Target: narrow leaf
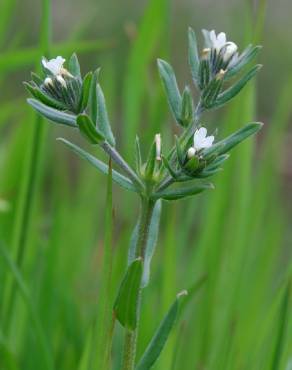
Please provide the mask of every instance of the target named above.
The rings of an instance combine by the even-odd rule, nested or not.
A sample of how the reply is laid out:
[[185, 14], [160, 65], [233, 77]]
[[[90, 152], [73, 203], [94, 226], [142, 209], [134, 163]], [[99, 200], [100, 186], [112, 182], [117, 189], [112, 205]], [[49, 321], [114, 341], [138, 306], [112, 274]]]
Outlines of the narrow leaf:
[[49, 107], [42, 103], [34, 99], [27, 99], [28, 104], [30, 104], [35, 110], [48, 119], [56, 123], [67, 125], [73, 127], [77, 127], [76, 121], [76, 117], [75, 115], [63, 112], [60, 111], [51, 107]]
[[251, 123], [246, 125], [242, 128], [237, 131], [226, 138], [218, 142], [209, 148], [203, 150], [202, 154], [205, 159], [207, 159], [213, 156], [214, 155], [216, 156], [224, 154], [231, 150], [231, 149], [250, 136], [256, 133], [261, 129], [263, 125], [262, 123], [256, 123]]
[[192, 97], [191, 92], [188, 86], [186, 86], [183, 93], [182, 98], [182, 102], [181, 121], [185, 127], [192, 123], [193, 117], [193, 101]]
[[66, 106], [57, 100], [50, 96], [44, 92], [38, 87], [35, 87], [26, 82], [24, 82], [24, 84], [26, 88], [32, 96], [39, 100], [46, 105], [54, 108], [62, 110], [66, 110], [67, 108]]
[[94, 123], [96, 124], [97, 118], [97, 83], [99, 71], [99, 69], [93, 73], [92, 79], [91, 77], [91, 82], [89, 94], [88, 105], [88, 114]]
[[199, 60], [197, 42], [195, 33], [193, 29], [189, 27], [188, 35], [189, 53], [188, 55], [191, 72], [192, 77], [195, 84], [198, 84], [198, 75], [200, 62]]
[[103, 136], [102, 133], [99, 132], [89, 117], [85, 114], [79, 114], [77, 118], [77, 124], [82, 135], [86, 138], [93, 144], [97, 144], [105, 140]]
[[150, 370], [157, 360], [159, 356], [165, 345], [171, 331], [176, 321], [179, 311], [181, 298], [187, 295], [187, 291], [183, 291], [178, 294], [174, 302], [167, 313], [157, 330], [146, 349], [142, 357], [136, 366], [135, 370]]
[[101, 133], [102, 133], [108, 142], [113, 146], [115, 146], [115, 141], [111, 128], [109, 121], [104, 95], [100, 85], [98, 83], [97, 85], [96, 90], [97, 108], [98, 106], [97, 111], [96, 124]]
[[[87, 152], [76, 145], [62, 138], [57, 139], [62, 142], [66, 145], [74, 152], [83, 159], [90, 163], [92, 165], [97, 169], [102, 172], [102, 173], [107, 175], [109, 170], [108, 165], [99, 160]], [[112, 179], [118, 184], [124, 188], [131, 191], [137, 192], [136, 188], [131, 181], [131, 180], [126, 177], [118, 172], [114, 170], [112, 170]]]
[[214, 187], [212, 184], [208, 183], [206, 184], [197, 184], [190, 186], [182, 187], [174, 189], [167, 189], [163, 191], [157, 192], [153, 194], [153, 199], [159, 199], [161, 198], [165, 200], [176, 200], [180, 199], [197, 194], [198, 194], [208, 189], [213, 189]]
[[69, 60], [68, 65], [68, 70], [73, 76], [78, 77], [81, 81], [81, 75], [80, 66], [76, 53], [73, 53]]
[[262, 46], [249, 46], [240, 56], [236, 64], [230, 68], [229, 67], [224, 77], [226, 79], [228, 79], [234, 76], [240, 72], [244, 67], [254, 59], [255, 59], [259, 52], [262, 48]]
[[114, 311], [117, 318], [120, 323], [126, 328], [133, 330], [135, 329], [137, 325], [138, 303], [138, 299], [140, 290], [143, 267], [143, 263], [142, 258], [137, 258], [130, 264], [128, 268], [124, 278], [121, 284], [114, 306]]
[[174, 72], [171, 66], [166, 62], [160, 59], [158, 61], [158, 67], [161, 78], [166, 92], [169, 104], [174, 117], [179, 124], [180, 120], [182, 100], [179, 90]]
[[249, 81], [255, 76], [257, 72], [261, 69], [262, 65], [256, 65], [248, 72], [238, 81], [228, 89], [221, 93], [218, 97], [214, 106], [214, 107], [218, 107], [223, 105], [236, 96], [243, 88], [247, 83]]
[[82, 86], [82, 90], [81, 95], [79, 106], [79, 111], [82, 112], [85, 110], [88, 104], [89, 97], [92, 78], [93, 75], [92, 72], [88, 72], [90, 73], [87, 73], [83, 80]]

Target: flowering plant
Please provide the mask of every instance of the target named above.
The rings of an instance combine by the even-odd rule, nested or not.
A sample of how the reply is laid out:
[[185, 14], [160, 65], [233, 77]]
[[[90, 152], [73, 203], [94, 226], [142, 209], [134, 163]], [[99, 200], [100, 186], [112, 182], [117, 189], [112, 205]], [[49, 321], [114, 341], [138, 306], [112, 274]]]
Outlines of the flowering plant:
[[[229, 156], [229, 151], [245, 139], [259, 131], [261, 123], [250, 123], [225, 138], [216, 141], [213, 135], [207, 136], [207, 129], [201, 125], [201, 117], [204, 112], [221, 107], [234, 98], [262, 66], [256, 65], [247, 72], [243, 72], [245, 68], [256, 56], [261, 47], [249, 45], [240, 55], [236, 43], [227, 41], [225, 33], [203, 30], [205, 46], [199, 53], [194, 31], [189, 28], [189, 63], [194, 84], [200, 94], [196, 106], [189, 86], [185, 87], [182, 94], [179, 89], [173, 69], [166, 61], [158, 60], [158, 67], [169, 105], [175, 121], [181, 128], [181, 135], [175, 138], [175, 146], [169, 151], [163, 150], [161, 134], [156, 134], [146, 159], [142, 158], [139, 142], [136, 138], [135, 168], [125, 161], [115, 146], [115, 140], [111, 127], [104, 95], [98, 80], [99, 70], [88, 73], [82, 78], [77, 57], [74, 53], [68, 63], [60, 56], [50, 60], [43, 58], [42, 65], [44, 76], [41, 77], [33, 73], [31, 82], [25, 84], [33, 98], [28, 99], [28, 103], [43, 116], [55, 123], [67, 125], [79, 131], [91, 144], [100, 146], [109, 156], [119, 169], [111, 170], [109, 166], [76, 145], [63, 138], [59, 139], [72, 150], [104, 174], [111, 172], [113, 181], [122, 187], [139, 195], [141, 202], [140, 216], [132, 236], [129, 251], [128, 266], [113, 307], [115, 317], [125, 329], [125, 345], [123, 361], [123, 369], [132, 369], [143, 370], [150, 369], [157, 359], [177, 318], [179, 303], [186, 292], [179, 293], [140, 360], [135, 364], [136, 347], [142, 290], [147, 286], [150, 276], [150, 265], [157, 239], [162, 200], [171, 201], [195, 195], [213, 187], [212, 183], [204, 182], [220, 170], [222, 165]], [[242, 76], [236, 80], [231, 80], [242, 72]]]

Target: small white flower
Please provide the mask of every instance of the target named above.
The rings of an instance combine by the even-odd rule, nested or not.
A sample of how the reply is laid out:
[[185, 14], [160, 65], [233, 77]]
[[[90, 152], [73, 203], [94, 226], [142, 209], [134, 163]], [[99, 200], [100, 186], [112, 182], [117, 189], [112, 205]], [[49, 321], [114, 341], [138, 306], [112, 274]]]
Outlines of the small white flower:
[[209, 35], [212, 46], [218, 53], [221, 49], [221, 48], [225, 46], [226, 42], [226, 34], [223, 32], [221, 32], [216, 36], [215, 30], [213, 30], [209, 32]]
[[226, 44], [226, 49], [223, 57], [224, 61], [226, 61], [230, 59], [237, 51], [238, 49], [237, 45], [233, 42], [229, 42], [227, 43]]
[[63, 70], [64, 70], [63, 65], [65, 61], [66, 60], [62, 57], [60, 56], [56, 56], [58, 57], [48, 60], [44, 58], [42, 59], [42, 63], [45, 68], [49, 70], [52, 74], [56, 76], [62, 74]]
[[212, 146], [214, 140], [214, 136], [207, 136], [207, 129], [204, 127], [202, 127], [197, 130], [196, 131], [194, 135], [194, 142], [193, 147], [189, 148], [188, 153], [187, 151], [188, 158], [192, 158], [195, 154], [195, 153], [201, 149], [208, 148]]
[[208, 46], [214, 49], [219, 53], [222, 48], [226, 48], [223, 54], [223, 60], [226, 61], [230, 58], [236, 53], [238, 48], [236, 44], [234, 42], [228, 41], [227, 42], [226, 34], [223, 32], [219, 32], [217, 36], [215, 30], [209, 31], [203, 30]]

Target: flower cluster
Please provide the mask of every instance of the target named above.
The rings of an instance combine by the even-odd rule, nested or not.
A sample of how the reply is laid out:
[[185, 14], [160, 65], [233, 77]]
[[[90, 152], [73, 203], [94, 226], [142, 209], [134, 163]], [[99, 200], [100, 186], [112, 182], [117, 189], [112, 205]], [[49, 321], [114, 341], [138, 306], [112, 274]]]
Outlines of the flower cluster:
[[[92, 144], [98, 144], [108, 153], [116, 164], [125, 172], [126, 176], [115, 171], [113, 178], [118, 184], [152, 199], [163, 199], [172, 200], [195, 194], [206, 189], [212, 185], [197, 183], [196, 180], [212, 176], [221, 169], [221, 165], [228, 157], [227, 152], [240, 142], [259, 130], [261, 125], [257, 123], [249, 124], [238, 131], [214, 144], [215, 137], [207, 134], [207, 129], [200, 124], [200, 118], [203, 112], [223, 105], [238, 94], [245, 85], [255, 74], [259, 66], [254, 67], [237, 81], [224, 90], [224, 83], [241, 72], [244, 68], [257, 54], [259, 47], [250, 46], [240, 55], [237, 46], [233, 41], [228, 41], [224, 32], [217, 34], [214, 30], [210, 31], [203, 30], [205, 44], [201, 52], [198, 51], [195, 32], [189, 29], [189, 61], [192, 77], [200, 95], [197, 105], [193, 99], [191, 90], [187, 85], [181, 95], [173, 69], [167, 62], [158, 59], [158, 67], [169, 104], [175, 120], [183, 129], [182, 135], [177, 139], [174, 148], [168, 153], [163, 152], [161, 134], [156, 134], [145, 162], [143, 161], [138, 137], [136, 143], [136, 171], [131, 167], [115, 149], [115, 139], [112, 133], [104, 96], [98, 80], [98, 71], [88, 73], [83, 79], [77, 57], [74, 53], [65, 68], [66, 59], [60, 56], [49, 60], [42, 58], [43, 77], [32, 74], [33, 81], [25, 85], [35, 99], [28, 99], [29, 104], [41, 114], [53, 122], [64, 124], [79, 129], [80, 133]], [[63, 139], [64, 143], [103, 172], [105, 172], [106, 165], [94, 158], [77, 146]], [[195, 180], [192, 188], [167, 189], [176, 183], [191, 182]]]
[[33, 73], [31, 83], [26, 83], [26, 87], [32, 95], [40, 101], [48, 106], [76, 114], [81, 111], [82, 89], [82, 84], [83, 82], [79, 73], [73, 68], [75, 56], [74, 54], [69, 61], [69, 70], [63, 66], [66, 61], [63, 57], [59, 56], [50, 60], [43, 58], [41, 64], [45, 78], [42, 78]]

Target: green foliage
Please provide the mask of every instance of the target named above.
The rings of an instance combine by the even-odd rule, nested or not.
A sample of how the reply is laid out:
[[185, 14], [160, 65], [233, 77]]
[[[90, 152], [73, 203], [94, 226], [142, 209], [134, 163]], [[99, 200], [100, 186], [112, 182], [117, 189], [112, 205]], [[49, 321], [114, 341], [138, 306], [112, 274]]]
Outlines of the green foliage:
[[[98, 35], [98, 28], [105, 26], [110, 13], [101, 24], [93, 10], [91, 23], [87, 18], [88, 1], [81, 5], [85, 11], [81, 18], [63, 18], [64, 35], [54, 27], [54, 39], [70, 38], [50, 45], [44, 40], [51, 30], [42, 31], [42, 46], [35, 45], [24, 26], [26, 15], [16, 11], [17, 1], [3, 0], [0, 17], [0, 36], [2, 51], [0, 58], [2, 93], [0, 116], [1, 145], [0, 152], [0, 237], [7, 241], [0, 263], [1, 310], [0, 315], [0, 369], [23, 370], [46, 369], [46, 351], [51, 361], [64, 370], [77, 368], [87, 370], [102, 367], [100, 353], [107, 341], [97, 347], [93, 332], [101, 327], [93, 323], [104, 307], [98, 305], [107, 283], [104, 273], [105, 223], [104, 180], [95, 170], [108, 174], [109, 165], [94, 157], [96, 147], [85, 150], [63, 139], [65, 145], [87, 161], [91, 166], [68, 154], [50, 135], [64, 136], [79, 144], [77, 123], [65, 109], [64, 105], [39, 90], [44, 78], [33, 73], [32, 82], [27, 87], [33, 98], [48, 107], [69, 115], [69, 123], [76, 131], [59, 125], [46, 134], [46, 124], [28, 110], [19, 91], [20, 81], [26, 79], [32, 64], [39, 66], [41, 56], [71, 55], [75, 50], [80, 57], [83, 73], [97, 63], [104, 66], [103, 88], [113, 125], [111, 130], [116, 133], [117, 147], [125, 149], [130, 163], [134, 163], [134, 139], [139, 127], [140, 144], [136, 144], [137, 175], [154, 133], [162, 131], [163, 149], [161, 178], [181, 179], [179, 160], [184, 167], [189, 140], [178, 141], [178, 152], [167, 152], [174, 140], [165, 120], [165, 102], [160, 90], [160, 83], [155, 67], [155, 59], [158, 55], [180, 64], [175, 77], [184, 92], [183, 76], [191, 75], [197, 87], [198, 62], [202, 48], [198, 34], [198, 44], [193, 31], [189, 30], [189, 73], [181, 55], [185, 55], [184, 44], [180, 37], [180, 17], [167, 24], [169, 2], [153, 0], [146, 5], [144, 14], [139, 4], [129, 12], [135, 21], [141, 13], [141, 26], [125, 25], [131, 40], [126, 44], [115, 31], [111, 40], [84, 40], [84, 34]], [[211, 177], [224, 166], [224, 171], [210, 180], [216, 184], [216, 190], [183, 202], [163, 203], [164, 208], [160, 228], [159, 243], [151, 260], [151, 279], [143, 293], [136, 358], [141, 358], [155, 330], [170, 304], [177, 289], [191, 287], [183, 302], [178, 324], [174, 328], [152, 369], [206, 368], [220, 370], [248, 369], [253, 370], [288, 369], [291, 359], [291, 295], [285, 286], [291, 271], [289, 242], [291, 238], [289, 223], [291, 216], [289, 189], [289, 118], [291, 114], [291, 76], [285, 73], [290, 50], [284, 47], [283, 27], [279, 21], [278, 33], [273, 32], [268, 24], [269, 43], [265, 43], [265, 69], [257, 88], [251, 81], [235, 100], [226, 106], [225, 114], [214, 117], [214, 123], [218, 128], [213, 151], [197, 178]], [[124, 274], [129, 238], [136, 214], [136, 203], [125, 189], [138, 193], [136, 185], [116, 167], [112, 173], [113, 181], [122, 187], [114, 190], [112, 291], [116, 291]], [[257, 58], [260, 46], [248, 46], [240, 56], [239, 62], [226, 71], [220, 94], [228, 101], [249, 75], [247, 66]], [[251, 4], [240, 3], [234, 15], [232, 8], [227, 14], [233, 20], [241, 16], [240, 29], [229, 34], [243, 36], [249, 43], [253, 29], [258, 34], [259, 25], [252, 24], [251, 19], [264, 19]], [[88, 104], [92, 73], [84, 76], [77, 113], [89, 115]], [[110, 369], [120, 369], [120, 350], [123, 345], [120, 326], [115, 327]], [[256, 125], [242, 128], [243, 123], [252, 121], [257, 117], [269, 117], [257, 142], [250, 136], [260, 128]], [[180, 114], [190, 119], [190, 94], [183, 92]], [[204, 115], [197, 123], [205, 125], [208, 119], [212, 125], [213, 116]], [[40, 21], [33, 7], [29, 16], [33, 24]], [[200, 5], [195, 12], [191, 5], [189, 13], [201, 18]], [[174, 36], [170, 55], [168, 51], [170, 30]], [[212, 76], [205, 63], [205, 83]], [[179, 183], [161, 191], [168, 191], [185, 186]], [[40, 24], [45, 28], [50, 22], [48, 14]], [[177, 135], [189, 125], [185, 122], [182, 127], [174, 128]], [[258, 112], [255, 116], [256, 94], [260, 95]], [[121, 20], [118, 2], [114, 19]], [[225, 23], [225, 18], [218, 13], [218, 21]], [[231, 156], [222, 153], [233, 148]], [[147, 259], [147, 246], [144, 264], [145, 275]], [[121, 106], [117, 104], [117, 97], [123, 100]], [[279, 10], [285, 13], [288, 3]], [[193, 161], [202, 165], [196, 155]], [[196, 103], [199, 94], [192, 94]], [[262, 10], [265, 1], [258, 3]], [[271, 4], [271, 12], [277, 4]]]
[[116, 300], [114, 304], [114, 312], [116, 317], [122, 325], [126, 328], [130, 330], [135, 330], [137, 325], [138, 313], [139, 306], [138, 303], [138, 299], [140, 292], [140, 288], [143, 270], [143, 262], [142, 258], [137, 258], [130, 264], [120, 286]]
[[178, 294], [174, 302], [165, 316], [146, 349], [142, 357], [135, 368], [135, 370], [147, 370], [151, 369], [158, 358], [165, 345], [171, 331], [176, 321], [179, 311], [180, 301], [187, 293], [186, 291], [182, 291], [182, 292]]

